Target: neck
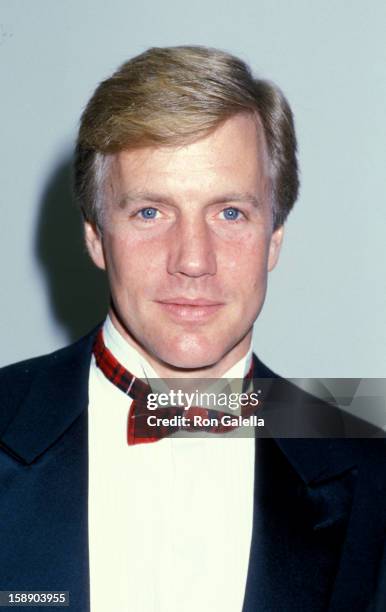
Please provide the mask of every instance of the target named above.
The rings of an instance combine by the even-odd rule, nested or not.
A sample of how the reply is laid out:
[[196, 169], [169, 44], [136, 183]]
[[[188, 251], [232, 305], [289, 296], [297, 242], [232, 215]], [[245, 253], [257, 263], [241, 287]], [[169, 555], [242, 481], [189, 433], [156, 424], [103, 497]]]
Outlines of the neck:
[[135, 349], [151, 366], [160, 378], [220, 378], [226, 373], [242, 359], [246, 356], [250, 348], [252, 335], [252, 330], [249, 331], [243, 339], [217, 362], [213, 364], [200, 368], [196, 368], [192, 369], [175, 367], [159, 359], [153, 354], [148, 352], [127, 330], [122, 324], [116, 315], [113, 310], [109, 310], [109, 316], [114, 327], [127, 343]]

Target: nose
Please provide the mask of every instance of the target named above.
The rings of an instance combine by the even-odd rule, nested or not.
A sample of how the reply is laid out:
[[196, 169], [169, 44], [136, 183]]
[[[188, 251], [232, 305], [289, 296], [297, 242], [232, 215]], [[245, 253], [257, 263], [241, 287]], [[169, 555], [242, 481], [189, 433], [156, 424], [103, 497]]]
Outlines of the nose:
[[213, 241], [213, 236], [205, 220], [196, 217], [191, 219], [181, 218], [174, 228], [173, 235], [170, 236], [168, 266], [168, 272], [175, 275], [180, 274], [189, 277], [198, 277], [216, 274], [217, 269], [216, 256]]

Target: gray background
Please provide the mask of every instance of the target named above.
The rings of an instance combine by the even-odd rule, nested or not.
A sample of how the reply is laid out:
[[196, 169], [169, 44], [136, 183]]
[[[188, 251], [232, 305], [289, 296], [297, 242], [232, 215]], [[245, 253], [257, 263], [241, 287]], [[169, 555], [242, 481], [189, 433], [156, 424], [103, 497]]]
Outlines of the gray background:
[[96, 85], [126, 59], [154, 45], [203, 44], [231, 51], [249, 62], [257, 73], [278, 83], [289, 99], [296, 117], [302, 175], [301, 197], [289, 219], [281, 262], [271, 276], [267, 302], [255, 328], [254, 345], [260, 357], [281, 374], [294, 377], [384, 377], [386, 369], [385, 205], [386, 111], [386, 3], [382, 0], [329, 0], [241, 0], [237, 3], [224, 0], [137, 3], [121, 0], [0, 0], [0, 98], [1, 260], [2, 264], [0, 365], [53, 350], [84, 333], [104, 315], [105, 294], [103, 275], [93, 270], [84, 253], [77, 212], [71, 200], [69, 184], [70, 157], [80, 112]]

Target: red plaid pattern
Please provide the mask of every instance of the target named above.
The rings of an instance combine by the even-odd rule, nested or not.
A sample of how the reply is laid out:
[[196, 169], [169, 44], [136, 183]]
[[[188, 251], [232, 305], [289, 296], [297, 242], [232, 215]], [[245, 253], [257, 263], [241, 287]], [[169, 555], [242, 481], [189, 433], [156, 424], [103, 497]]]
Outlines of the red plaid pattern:
[[[93, 347], [93, 352], [97, 365], [106, 377], [110, 381], [133, 400], [131, 404], [128, 416], [127, 433], [127, 441], [129, 445], [153, 442], [168, 436], [179, 430], [194, 431], [204, 431], [214, 433], [226, 433], [236, 428], [236, 426], [221, 424], [222, 416], [235, 416], [225, 412], [193, 406], [187, 410], [182, 406], [173, 406], [157, 408], [154, 412], [150, 412], [147, 403], [148, 394], [152, 392], [150, 386], [134, 376], [119, 363], [104, 343], [102, 327], [98, 332]], [[177, 425], [163, 424], [162, 419], [169, 421], [174, 417], [181, 418], [185, 416], [185, 420], [191, 422], [195, 416], [200, 416], [215, 423], [209, 426], [191, 425]], [[252, 415], [257, 407], [248, 405], [242, 407], [242, 416], [246, 418]], [[253, 365], [244, 379], [243, 392], [252, 381]], [[149, 426], [148, 419], [152, 413], [157, 419], [159, 424]]]

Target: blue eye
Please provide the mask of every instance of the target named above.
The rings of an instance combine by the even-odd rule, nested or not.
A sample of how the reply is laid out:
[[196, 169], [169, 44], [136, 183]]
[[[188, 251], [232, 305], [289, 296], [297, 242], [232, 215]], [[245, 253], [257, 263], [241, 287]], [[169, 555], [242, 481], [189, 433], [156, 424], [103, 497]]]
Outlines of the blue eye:
[[157, 212], [158, 212], [156, 208], [151, 207], [147, 207], [140, 210], [139, 213], [143, 219], [148, 220], [154, 219], [156, 216]]
[[236, 220], [239, 218], [240, 212], [237, 208], [236, 208], [231, 207], [227, 208], [222, 211], [226, 220]]

